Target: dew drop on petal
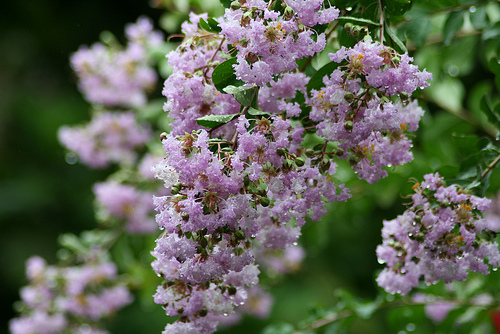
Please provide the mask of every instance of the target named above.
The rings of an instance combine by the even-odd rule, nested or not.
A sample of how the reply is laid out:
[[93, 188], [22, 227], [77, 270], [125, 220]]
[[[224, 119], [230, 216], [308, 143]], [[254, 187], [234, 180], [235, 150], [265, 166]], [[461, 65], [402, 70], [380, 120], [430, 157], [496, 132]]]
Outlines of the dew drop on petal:
[[385, 264], [385, 261], [384, 260], [379, 258], [378, 261], [379, 264]]
[[224, 313], [223, 315], [227, 317], [228, 315], [228, 313]]

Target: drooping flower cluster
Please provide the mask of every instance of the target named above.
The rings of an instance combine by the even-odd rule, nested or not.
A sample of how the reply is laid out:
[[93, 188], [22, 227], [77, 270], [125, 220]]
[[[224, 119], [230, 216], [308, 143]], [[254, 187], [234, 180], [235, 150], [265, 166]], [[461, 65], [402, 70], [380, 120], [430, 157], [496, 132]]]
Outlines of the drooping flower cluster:
[[174, 71], [165, 82], [163, 94], [167, 99], [164, 107], [173, 121], [171, 125], [173, 129], [171, 134], [178, 135], [203, 128], [196, 123], [196, 119], [210, 114], [214, 115], [238, 113], [240, 107], [232, 95], [219, 93], [213, 85], [211, 79], [213, 69], [225, 59], [220, 57], [221, 48], [226, 49], [222, 44], [224, 40], [217, 34], [199, 29], [198, 25], [200, 19], [207, 20], [207, 15], [199, 15], [190, 14], [190, 22], [185, 22], [182, 26], [185, 37], [183, 43], [175, 50], [167, 54], [168, 63]]
[[387, 176], [387, 172], [381, 168], [387, 166], [394, 166], [404, 164], [412, 160], [411, 143], [406, 134], [418, 130], [418, 123], [424, 112], [415, 101], [409, 101], [408, 97], [419, 87], [423, 88], [429, 85], [426, 80], [431, 79], [431, 74], [424, 71], [420, 72], [416, 66], [409, 63], [413, 60], [405, 54], [400, 56], [391, 49], [366, 38], [350, 49], [343, 48], [329, 56], [332, 61], [343, 64], [323, 80], [325, 87], [312, 91], [312, 96], [308, 101], [312, 106], [309, 118], [316, 123], [317, 133], [324, 138], [336, 144], [335, 152], [340, 157], [349, 161], [351, 165], [361, 178], [371, 183]]
[[145, 104], [146, 100], [145, 91], [153, 89], [157, 79], [156, 72], [150, 67], [147, 50], [156, 47], [164, 41], [161, 33], [153, 30], [152, 22], [144, 17], [140, 17], [136, 24], [126, 26], [126, 34], [128, 41], [127, 47], [123, 49], [118, 45], [105, 45], [101, 43], [97, 43], [90, 47], [81, 47], [71, 58], [71, 64], [79, 79], [79, 87], [88, 101], [92, 103], [106, 106], [137, 107]]
[[239, 4], [226, 11], [220, 26], [222, 30], [221, 34], [238, 50], [237, 59], [237, 64], [234, 66], [236, 77], [247, 83], [262, 86], [273, 80], [273, 76], [295, 69], [297, 65], [296, 60], [312, 56], [323, 50], [326, 44], [326, 37], [324, 33], [318, 34], [311, 28], [317, 24], [324, 24], [332, 22], [338, 17], [339, 11], [333, 7], [320, 11], [322, 1], [292, 1], [288, 7], [287, 5], [282, 15], [279, 11], [269, 9], [270, 3], [260, 0], [239, 1]]
[[395, 219], [390, 221], [385, 221], [382, 232], [383, 244], [377, 247], [377, 255], [380, 263], [386, 263], [387, 267], [382, 271], [377, 279], [377, 283], [389, 293], [407, 294], [413, 287], [418, 287], [421, 276], [427, 285], [434, 284], [441, 279], [446, 283], [466, 280], [469, 271], [488, 274], [491, 267], [496, 268], [500, 266], [500, 256], [497, 243], [485, 240], [480, 234], [487, 232], [485, 220], [480, 215], [488, 209], [490, 200], [471, 195], [465, 190], [455, 185], [446, 186], [442, 177], [437, 174], [429, 174], [424, 176], [425, 181], [412, 186], [415, 192], [412, 196], [412, 202], [407, 210]]
[[99, 328], [97, 321], [112, 314], [120, 308], [132, 302], [132, 297], [126, 286], [119, 284], [116, 267], [112, 262], [103, 262], [89, 263], [81, 266], [65, 267], [48, 266], [41, 257], [32, 257], [27, 262], [27, 276], [30, 282], [28, 286], [21, 289], [23, 308], [21, 317], [14, 319], [10, 322], [10, 330], [12, 334], [36, 333], [55, 334], [66, 332], [84, 334], [105, 334], [109, 332]]
[[94, 192], [96, 196], [97, 202], [102, 209], [103, 220], [107, 220], [110, 218], [114, 218], [125, 221], [126, 230], [130, 233], [151, 233], [156, 232], [158, 228], [154, 219], [151, 214], [154, 210], [153, 199], [153, 193], [148, 191], [142, 191], [133, 186], [112, 181], [105, 182], [94, 184]]
[[[341, 186], [336, 186], [325, 173], [335, 174], [334, 164], [322, 170], [317, 166], [311, 166], [310, 159], [302, 159], [297, 148], [301, 139], [290, 121], [275, 117], [249, 120], [255, 123], [255, 128], [248, 129], [251, 122], [241, 115], [237, 125], [237, 142], [209, 138], [207, 131], [195, 132], [177, 137], [169, 134], [163, 142], [167, 156], [164, 162], [154, 169], [173, 195], [155, 198], [158, 208], [157, 222], [164, 233], [159, 239], [153, 255], [158, 259], [153, 262], [153, 268], [167, 282], [158, 288], [155, 301], [164, 306], [168, 315], [173, 316], [181, 314], [183, 321], [197, 328], [199, 333], [211, 333], [198, 324], [199, 318], [208, 315], [218, 316], [232, 313], [235, 306], [243, 304], [248, 295], [245, 289], [257, 283], [259, 270], [254, 264], [253, 243], [258, 243], [269, 249], [287, 248], [296, 242], [307, 214], [317, 221], [325, 211], [323, 201], [346, 200], [350, 194]], [[181, 324], [167, 325], [166, 333], [174, 333]], [[217, 299], [217, 305], [211, 304]]]
[[77, 154], [81, 162], [93, 168], [102, 168], [107, 166], [111, 163], [128, 164], [134, 163], [137, 158], [134, 149], [143, 146], [151, 137], [150, 128], [144, 125], [139, 125], [133, 113], [129, 112], [120, 113], [116, 112], [103, 112], [101, 113], [96, 113], [90, 123], [84, 126], [78, 127], [73, 127], [63, 126], [58, 133], [59, 141], [66, 147]]

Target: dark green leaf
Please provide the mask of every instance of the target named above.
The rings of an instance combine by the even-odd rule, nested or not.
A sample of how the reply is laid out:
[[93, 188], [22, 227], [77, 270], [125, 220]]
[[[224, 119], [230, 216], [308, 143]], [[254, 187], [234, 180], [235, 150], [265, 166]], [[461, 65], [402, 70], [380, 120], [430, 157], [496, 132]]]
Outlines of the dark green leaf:
[[208, 23], [202, 18], [200, 18], [198, 25], [199, 28], [209, 32], [215, 33], [216, 31], [212, 29]]
[[423, 46], [425, 43], [427, 37], [431, 30], [431, 21], [429, 17], [428, 12], [414, 8], [408, 14], [410, 21], [403, 28], [403, 32], [407, 34], [408, 38], [414, 42], [416, 46]]
[[476, 136], [470, 135], [472, 136], [459, 135], [461, 136], [453, 134], [452, 138], [453, 140], [458, 149], [464, 156], [468, 156], [472, 154], [476, 153], [480, 150], [479, 145], [479, 143], [480, 139]]
[[245, 106], [250, 106], [252, 102], [252, 97], [254, 94], [254, 90], [258, 88], [256, 87], [245, 87], [241, 86], [237, 87], [237, 86], [230, 85], [222, 89], [224, 92], [233, 95], [236, 100], [242, 105]]
[[403, 42], [399, 39], [391, 29], [387, 26], [385, 26], [385, 30], [386, 34], [392, 42], [391, 45], [396, 51], [400, 53], [404, 53], [407, 52], [407, 49]]
[[479, 6], [481, 7], [476, 7], [475, 11], [469, 14], [470, 20], [472, 25], [475, 29], [480, 30], [484, 29], [488, 24], [489, 23], [489, 19], [487, 15], [486, 14], [486, 10], [485, 6]]
[[218, 33], [222, 31], [222, 30], [219, 26], [219, 22], [212, 18], [209, 18], [208, 20], [208, 24], [213, 31]]
[[407, 0], [385, 0], [383, 3], [384, 10], [386, 14], [390, 17], [391, 16], [400, 16], [410, 9], [411, 5], [411, 1]]
[[481, 112], [482, 111], [487, 117], [489, 122], [496, 126], [499, 130], [500, 128], [500, 119], [499, 115], [495, 112], [491, 106], [488, 98], [485, 94], [481, 100], [480, 105]]
[[338, 20], [344, 24], [348, 22], [358, 25], [366, 26], [369, 25], [380, 26], [380, 23], [367, 19], [354, 17], [348, 16], [342, 16], [344, 17], [339, 17]]
[[253, 108], [249, 108], [248, 112], [247, 113], [247, 118], [248, 116], [252, 116], [261, 117], [259, 116], [269, 117], [270, 115], [269, 113]]
[[339, 30], [338, 41], [340, 45], [345, 47], [348, 48], [353, 47], [357, 42], [357, 40], [347, 33], [344, 28], [340, 27]]
[[460, 30], [464, 23], [464, 11], [456, 11], [450, 13], [447, 18], [443, 28], [443, 44], [448, 46], [451, 42], [456, 33]]
[[499, 62], [498, 58], [491, 58], [489, 62], [489, 67], [492, 73], [493, 72], [495, 75], [495, 83], [498, 91], [500, 91], [500, 60]]
[[212, 81], [215, 86], [220, 92], [224, 93], [223, 89], [229, 85], [238, 86], [244, 85], [242, 81], [236, 79], [236, 74], [235, 76], [233, 65], [236, 64], [237, 60], [236, 58], [231, 58], [222, 63], [215, 68], [212, 77]]
[[321, 68], [312, 76], [307, 85], [307, 91], [309, 92], [313, 89], [318, 90], [322, 87], [324, 86], [323, 79], [326, 76], [331, 74], [340, 64], [334, 62], [330, 62]]
[[497, 39], [500, 38], [500, 22], [497, 22], [492, 26], [485, 29], [483, 34], [482, 37], [483, 40], [493, 39]]
[[227, 8], [231, 8], [230, 7], [232, 0], [220, 0], [220, 4], [221, 3], [223, 7]]
[[201, 126], [212, 129], [219, 126], [227, 123], [233, 120], [239, 116], [239, 112], [235, 114], [223, 115], [209, 115], [201, 117], [197, 119], [196, 120], [197, 124]]
[[293, 334], [294, 332], [294, 328], [291, 324], [285, 323], [281, 323], [283, 324], [273, 324], [268, 326], [263, 330], [262, 334]]

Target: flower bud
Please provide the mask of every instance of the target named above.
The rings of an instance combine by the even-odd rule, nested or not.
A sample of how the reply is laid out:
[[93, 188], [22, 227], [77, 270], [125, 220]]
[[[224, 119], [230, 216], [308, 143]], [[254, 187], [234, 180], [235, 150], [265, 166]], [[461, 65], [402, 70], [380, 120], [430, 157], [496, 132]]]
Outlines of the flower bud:
[[344, 95], [344, 99], [345, 99], [348, 104], [349, 102], [349, 104], [353, 102], [354, 98], [354, 96], [352, 92], [348, 91], [346, 91]]
[[267, 197], [261, 197], [259, 201], [262, 206], [265, 207], [269, 206], [270, 202], [270, 199]]
[[346, 121], [344, 124], [344, 129], [349, 132], [350, 131], [353, 129], [353, 122], [351, 121]]
[[295, 159], [295, 163], [297, 167], [301, 167], [304, 166], [305, 162], [303, 158], [299, 157]]
[[237, 10], [241, 8], [241, 3], [240, 5], [239, 1], [233, 1], [230, 6], [231, 9], [233, 10]]
[[345, 31], [348, 33], [350, 33], [352, 30], [354, 26], [352, 23], [349, 22], [345, 24], [344, 27]]
[[234, 234], [238, 240], [244, 240], [246, 237], [245, 233], [241, 230], [236, 230], [234, 233]]
[[359, 37], [361, 31], [361, 27], [356, 25], [357, 26], [353, 26], [352, 30], [351, 28], [351, 33], [350, 33], [352, 37], [356, 38]]
[[313, 157], [315, 153], [313, 149], [309, 148], [305, 150], [305, 153], [307, 157], [311, 158]]
[[236, 287], [232, 286], [231, 285], [228, 289], [228, 294], [231, 295], [235, 295], [237, 291]]

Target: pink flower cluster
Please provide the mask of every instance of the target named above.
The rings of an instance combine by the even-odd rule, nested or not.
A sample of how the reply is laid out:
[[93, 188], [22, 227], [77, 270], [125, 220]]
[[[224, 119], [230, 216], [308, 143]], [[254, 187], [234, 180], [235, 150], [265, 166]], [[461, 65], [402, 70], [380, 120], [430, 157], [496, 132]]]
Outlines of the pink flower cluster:
[[[330, 54], [330, 60], [343, 64], [323, 80], [325, 87], [313, 91], [308, 103], [312, 105], [310, 119], [316, 123], [317, 134], [329, 141], [335, 142], [337, 155], [348, 161], [361, 178], [373, 183], [387, 175], [383, 167], [405, 164], [413, 159], [410, 149], [412, 145], [406, 133], [418, 130], [418, 123], [423, 114], [423, 110], [418, 105], [416, 101], [409, 101], [408, 97], [419, 87], [423, 88], [429, 85], [427, 81], [433, 77], [430, 73], [419, 71], [417, 66], [410, 64], [411, 58], [406, 55], [399, 56], [396, 52], [367, 38], [350, 49], [342, 48], [334, 54]], [[398, 95], [396, 100], [390, 97]]]
[[151, 137], [151, 133], [149, 127], [145, 125], [139, 125], [133, 113], [129, 112], [120, 113], [116, 112], [103, 112], [101, 113], [95, 113], [91, 122], [85, 126], [75, 127], [63, 126], [58, 132], [59, 141], [66, 147], [77, 154], [81, 162], [93, 168], [100, 168], [107, 167], [110, 163], [129, 164], [134, 163], [137, 158], [135, 150], [145, 144]]
[[486, 222], [480, 215], [489, 208], [490, 200], [471, 195], [465, 190], [456, 185], [446, 186], [442, 177], [437, 174], [426, 174], [422, 183], [416, 183], [413, 187], [415, 194], [411, 196], [412, 202], [408, 209], [394, 220], [384, 222], [382, 233], [383, 243], [377, 247], [377, 255], [380, 263], [386, 263], [387, 267], [378, 276], [377, 283], [389, 293], [407, 294], [411, 289], [419, 285], [421, 276], [427, 285], [434, 284], [441, 279], [446, 283], [466, 280], [469, 271], [488, 274], [491, 267], [496, 268], [500, 267], [500, 255], [497, 243], [484, 240], [480, 235], [486, 228]]
[[235, 71], [237, 78], [247, 83], [262, 86], [271, 81], [274, 76], [297, 68], [296, 60], [312, 56], [323, 50], [326, 44], [326, 37], [324, 33], [318, 34], [311, 28], [317, 24], [323, 24], [332, 22], [338, 17], [339, 11], [333, 7], [320, 11], [322, 1], [292, 1], [282, 15], [279, 11], [269, 9], [269, 4], [262, 0], [240, 1], [240, 8], [227, 9], [220, 25], [222, 29], [221, 33], [238, 51]]
[[203, 128], [196, 123], [196, 119], [208, 115], [214, 115], [238, 113], [240, 107], [232, 95], [219, 93], [210, 81], [214, 68], [224, 60], [219, 53], [223, 42], [222, 37], [217, 34], [199, 30], [198, 25], [200, 19], [207, 20], [207, 15], [199, 15], [190, 14], [190, 22], [185, 22], [182, 27], [185, 38], [181, 45], [175, 50], [167, 54], [168, 63], [174, 71], [165, 82], [163, 94], [167, 99], [164, 108], [169, 114], [171, 119], [172, 134], [177, 135]]
[[144, 17], [140, 17], [136, 24], [126, 26], [126, 34], [129, 42], [126, 48], [122, 50], [118, 45], [109, 46], [97, 43], [90, 47], [81, 47], [71, 58], [71, 64], [79, 79], [79, 88], [89, 102], [107, 107], [117, 106], [126, 107], [137, 107], [145, 104], [146, 100], [145, 91], [153, 89], [157, 79], [156, 73], [149, 64], [148, 55], [149, 49], [156, 47], [164, 41], [161, 33], [153, 30], [152, 22]]
[[12, 334], [37, 333], [56, 334], [68, 331], [72, 333], [79, 333], [104, 334], [108, 333], [95, 325], [96, 321], [109, 315], [132, 301], [132, 297], [126, 286], [119, 284], [116, 267], [113, 263], [103, 262], [89, 263], [81, 266], [65, 267], [48, 266], [41, 257], [32, 257], [27, 262], [27, 274], [30, 284], [20, 290], [23, 303], [23, 314], [10, 322], [10, 330]]

